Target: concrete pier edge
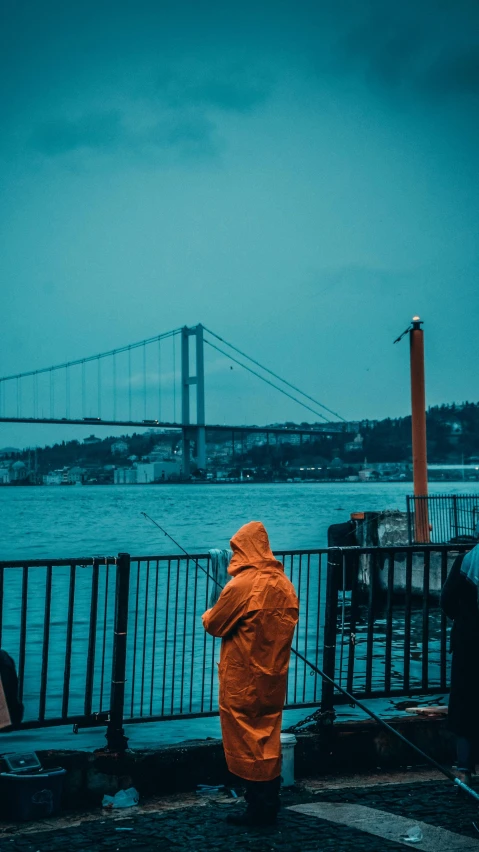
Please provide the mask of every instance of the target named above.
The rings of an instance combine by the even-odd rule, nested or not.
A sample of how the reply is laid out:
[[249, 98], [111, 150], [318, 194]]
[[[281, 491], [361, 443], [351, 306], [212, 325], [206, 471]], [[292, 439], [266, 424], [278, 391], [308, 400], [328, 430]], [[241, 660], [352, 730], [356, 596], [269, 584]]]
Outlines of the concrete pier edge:
[[[235, 784], [226, 767], [221, 740], [200, 740], [152, 749], [130, 750], [121, 755], [102, 751], [37, 751], [38, 755], [45, 769], [61, 766], [66, 769], [64, 792], [64, 806], [69, 809], [100, 804], [104, 794], [114, 795], [118, 790], [132, 786], [136, 787], [142, 796], [171, 794], [194, 791], [198, 784]], [[372, 769], [392, 770], [397, 768], [424, 765], [417, 754], [386, 730], [370, 719], [324, 725], [313, 733], [296, 733], [297, 743], [295, 750], [295, 779], [343, 772], [365, 772]], [[389, 723], [428, 754], [444, 765], [451, 765], [454, 758], [454, 739], [447, 729], [445, 720], [415, 717], [389, 720]]]

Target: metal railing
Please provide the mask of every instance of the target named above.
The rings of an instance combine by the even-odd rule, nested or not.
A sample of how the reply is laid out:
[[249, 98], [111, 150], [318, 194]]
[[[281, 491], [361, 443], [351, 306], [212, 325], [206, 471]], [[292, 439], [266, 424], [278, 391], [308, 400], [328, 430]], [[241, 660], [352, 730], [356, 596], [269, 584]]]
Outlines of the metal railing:
[[[178, 556], [132, 556], [121, 554], [115, 557], [0, 563], [0, 643], [17, 661], [21, 694], [26, 710], [22, 727], [30, 728], [70, 723], [83, 726], [108, 723], [107, 738], [111, 748], [124, 748], [123, 723], [217, 715], [217, 664], [221, 642], [204, 633], [200, 617], [208, 607], [214, 583], [196, 567], [195, 559], [209, 572], [210, 555]], [[300, 599], [300, 618], [292, 646], [358, 698], [405, 696], [448, 690], [448, 628], [437, 597], [454, 557], [467, 546], [420, 546], [389, 548], [338, 548], [276, 552]], [[293, 654], [288, 677], [286, 708], [321, 706], [326, 711], [342, 699]]]
[[115, 580], [118, 560], [112, 557], [98, 558], [86, 558], [0, 563], [0, 644], [14, 659], [18, 667], [20, 697], [27, 707], [23, 727], [56, 725], [66, 723], [95, 723], [99, 715], [105, 718], [110, 709], [111, 669], [114, 641]]
[[[324, 671], [338, 683], [359, 698], [394, 698], [448, 692], [450, 666], [449, 646], [449, 626], [440, 606], [440, 592], [455, 558], [469, 546], [423, 545], [382, 548], [377, 547], [343, 549], [330, 555], [328, 574], [328, 605], [325, 629]], [[345, 700], [332, 686], [326, 683], [323, 687], [322, 709], [329, 709]]]
[[435, 543], [446, 543], [465, 537], [473, 537], [478, 533], [479, 515], [479, 495], [443, 495], [411, 496], [407, 495], [408, 530], [409, 541], [412, 545], [417, 539], [416, 530], [426, 528], [430, 525], [430, 540]]
[[[195, 566], [196, 559], [208, 573], [211, 568], [209, 554], [199, 554], [190, 559], [186, 557], [131, 557], [130, 607], [126, 679], [125, 720], [133, 721], [214, 715], [218, 712], [217, 695], [217, 665], [221, 641], [205, 634], [200, 617], [208, 607], [215, 583]], [[295, 586], [302, 601], [302, 618], [294, 638], [295, 645], [302, 653], [312, 655], [314, 661], [321, 661], [324, 609], [321, 578], [325, 575], [327, 551], [287, 551], [277, 555]], [[321, 686], [316, 679], [309, 678], [300, 660], [292, 659], [289, 675], [287, 706], [315, 705], [321, 699]]]

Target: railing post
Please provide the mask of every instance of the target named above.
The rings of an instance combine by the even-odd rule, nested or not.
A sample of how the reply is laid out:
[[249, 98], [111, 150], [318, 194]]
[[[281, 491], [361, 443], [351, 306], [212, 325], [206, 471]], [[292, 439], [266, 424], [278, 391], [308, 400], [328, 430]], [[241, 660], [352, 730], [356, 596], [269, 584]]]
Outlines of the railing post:
[[360, 560], [360, 554], [357, 552], [352, 555], [351, 561], [353, 562], [352, 575], [350, 607], [349, 632], [349, 639], [347, 679], [347, 690], [352, 694], [354, 686], [356, 636], [357, 623], [359, 616], [358, 594], [359, 584]]
[[99, 559], [94, 557], [92, 567], [92, 585], [90, 611], [90, 617], [86, 675], [84, 713], [87, 719], [91, 717], [92, 713], [92, 709], [94, 678], [95, 659], [97, 635], [98, 597], [99, 575]]
[[[335, 676], [336, 648], [338, 601], [339, 577], [340, 567], [338, 563], [337, 554], [345, 558], [341, 551], [334, 552], [328, 551], [324, 630], [323, 651], [323, 672], [333, 680]], [[330, 712], [334, 711], [334, 685], [323, 679], [321, 697], [321, 712]]]
[[126, 750], [128, 741], [124, 734], [123, 721], [126, 669], [126, 658], [130, 569], [130, 555], [126, 553], [120, 553], [117, 558], [115, 600], [114, 626], [110, 715], [106, 735], [109, 750], [113, 752], [122, 752]]
[[454, 535], [456, 539], [459, 535], [458, 510], [457, 503], [457, 495], [452, 495], [453, 503], [454, 526]]
[[414, 508], [415, 503], [414, 499], [408, 495], [406, 496], [407, 510], [408, 534], [408, 541], [409, 545], [414, 544], [412, 535], [413, 525], [411, 522], [411, 503]]

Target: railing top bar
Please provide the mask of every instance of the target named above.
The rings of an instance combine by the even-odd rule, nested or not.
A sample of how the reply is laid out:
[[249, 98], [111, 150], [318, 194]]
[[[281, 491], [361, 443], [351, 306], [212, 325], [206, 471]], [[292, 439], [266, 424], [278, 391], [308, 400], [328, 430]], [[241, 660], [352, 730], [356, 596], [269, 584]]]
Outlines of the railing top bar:
[[192, 552], [187, 555], [183, 553], [167, 554], [141, 555], [131, 555], [130, 558], [131, 562], [162, 561], [174, 561], [181, 560], [179, 561], [196, 560], [205, 560], [209, 559], [209, 553], [194, 553]]
[[91, 557], [81, 557], [57, 559], [47, 558], [32, 560], [28, 559], [18, 560], [6, 560], [0, 561], [0, 569], [9, 568], [38, 567], [48, 567], [46, 566], [59, 567], [64, 566], [68, 567], [72, 566], [79, 567], [91, 567], [96, 559], [102, 565], [108, 564], [110, 565], [115, 564], [116, 557], [112, 556], [103, 556]]
[[[275, 549], [277, 557], [326, 555], [331, 553], [362, 554], [384, 553], [431, 552], [445, 551], [452, 552], [462, 552], [471, 548], [472, 543], [447, 543], [442, 543], [399, 545], [361, 547], [357, 546], [288, 550]], [[102, 565], [107, 564], [111, 565], [115, 563], [117, 556], [92, 556], [58, 559], [51, 559], [47, 558], [34, 560], [25, 559], [21, 560], [0, 561], [0, 569], [9, 568], [60, 566], [91, 567], [95, 559]], [[168, 561], [205, 560], [209, 559], [209, 553], [192, 553], [188, 555], [175, 553], [177, 554], [132, 555], [130, 559], [134, 562], [164, 562]]]
[[426, 500], [430, 501], [439, 500], [469, 500], [475, 500], [479, 499], [479, 494], [444, 494], [422, 495], [407, 495], [409, 500]]
[[[446, 550], [455, 551], [460, 551], [471, 548], [469, 543], [444, 543], [426, 544], [420, 543], [409, 545], [374, 546], [364, 547], [356, 546], [284, 550], [280, 548], [275, 548], [274, 555], [278, 558], [294, 556], [323, 555], [343, 552], [365, 554], [380, 552], [387, 552], [430, 551]], [[130, 559], [134, 562], [148, 561], [184, 560], [188, 559], [192, 560], [209, 559], [209, 553], [196, 553], [192, 552], [187, 555], [181, 554], [132, 555]]]
[[340, 551], [366, 553], [391, 553], [398, 552], [402, 553], [427, 551], [426, 552], [448, 551], [453, 552], [460, 552], [471, 548], [471, 543], [459, 543], [442, 542], [429, 544], [421, 543], [415, 543], [408, 545], [394, 545], [386, 546], [364, 547], [336, 548], [331, 548], [326, 552], [336, 551]]

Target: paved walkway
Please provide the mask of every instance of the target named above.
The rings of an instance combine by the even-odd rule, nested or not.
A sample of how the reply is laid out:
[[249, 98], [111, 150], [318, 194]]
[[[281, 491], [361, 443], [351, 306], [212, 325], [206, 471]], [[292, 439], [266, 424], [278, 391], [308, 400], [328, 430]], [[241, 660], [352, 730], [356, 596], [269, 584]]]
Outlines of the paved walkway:
[[424, 852], [479, 852], [479, 840], [416, 819], [412, 826], [410, 818], [362, 805], [337, 802], [314, 802], [312, 803], [293, 806], [291, 810], [304, 815], [315, 817], [320, 820], [359, 830], [363, 833], [390, 840], [408, 847], [412, 844]]
[[[72, 816], [34, 826], [3, 826], [0, 830], [0, 849], [27, 852], [134, 852], [148, 852], [161, 849], [165, 852], [224, 852], [287, 852], [322, 852], [329, 849], [340, 852], [404, 852], [405, 847], [427, 850], [434, 844], [437, 852], [442, 848], [475, 852], [479, 847], [479, 833], [472, 823], [479, 825], [479, 808], [455, 790], [447, 781], [427, 780], [411, 782], [409, 776], [399, 779], [404, 783], [392, 783], [396, 778], [379, 775], [373, 778], [348, 779], [345, 787], [336, 779], [334, 784], [312, 779], [284, 795], [284, 807], [277, 828], [250, 831], [230, 826], [224, 821], [227, 813], [242, 806], [241, 802], [220, 797], [212, 801], [190, 795], [153, 801], [131, 811], [110, 813], [100, 812]], [[410, 845], [402, 838], [419, 825], [424, 842]]]

